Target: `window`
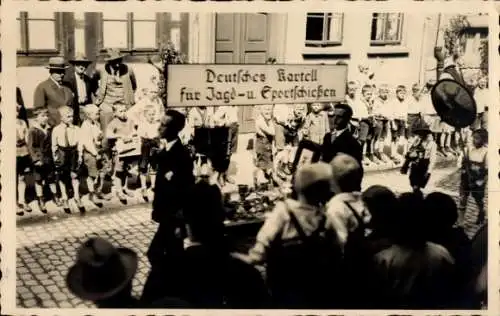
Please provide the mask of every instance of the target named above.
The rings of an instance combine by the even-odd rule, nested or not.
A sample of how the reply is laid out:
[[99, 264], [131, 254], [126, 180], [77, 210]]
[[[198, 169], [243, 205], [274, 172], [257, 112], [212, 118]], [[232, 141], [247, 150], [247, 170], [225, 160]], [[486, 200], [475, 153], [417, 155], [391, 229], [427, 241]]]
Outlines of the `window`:
[[465, 29], [460, 39], [460, 48], [462, 56], [463, 61], [467, 64], [472, 67], [477, 67], [480, 63], [481, 57], [481, 48], [484, 42], [488, 40], [488, 28], [469, 28]]
[[108, 11], [102, 15], [102, 31], [101, 48], [118, 48], [129, 51], [142, 51], [155, 50], [157, 47], [157, 22], [156, 13], [131, 13], [123, 14], [110, 12]]
[[307, 13], [306, 30], [306, 47], [322, 47], [339, 46], [342, 44], [343, 30], [343, 14], [339, 13]]
[[394, 46], [401, 45], [402, 39], [403, 17], [403, 13], [374, 13], [372, 19], [371, 33], [370, 44], [373, 46], [386, 46], [390, 45]]
[[21, 12], [17, 20], [19, 39], [17, 47], [18, 51], [26, 53], [36, 51], [43, 52], [47, 51], [50, 52], [59, 50], [59, 44], [57, 28], [57, 13], [47, 13], [49, 14], [38, 12]]

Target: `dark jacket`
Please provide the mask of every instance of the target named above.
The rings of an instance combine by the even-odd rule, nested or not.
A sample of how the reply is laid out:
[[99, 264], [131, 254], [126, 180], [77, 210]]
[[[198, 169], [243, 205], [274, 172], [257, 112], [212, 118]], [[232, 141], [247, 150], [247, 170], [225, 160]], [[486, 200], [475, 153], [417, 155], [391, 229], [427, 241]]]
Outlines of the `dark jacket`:
[[69, 106], [73, 108], [73, 104], [74, 96], [73, 92], [68, 87], [63, 85], [59, 87], [57, 85], [51, 78], [49, 78], [37, 85], [34, 94], [34, 108], [44, 107], [48, 109], [49, 125], [53, 127], [60, 123], [60, 116], [58, 110], [61, 106]]
[[[174, 222], [180, 219], [179, 217], [188, 199], [193, 198], [188, 194], [194, 185], [193, 162], [189, 152], [178, 138], [176, 142], [169, 151], [163, 150], [157, 154], [158, 168], [155, 186], [155, 194], [152, 207], [153, 205], [152, 219], [156, 222], [160, 223], [165, 222]], [[169, 181], [166, 174], [172, 172], [172, 176]]]
[[346, 130], [333, 141], [333, 144], [331, 141], [331, 133], [326, 134], [323, 140], [322, 149], [322, 161], [329, 163], [337, 154], [342, 153], [347, 154], [351, 156], [356, 159], [362, 167], [362, 148], [358, 141], [356, 140], [348, 130]]
[[97, 84], [95, 80], [87, 74], [83, 74], [83, 80], [85, 84], [86, 88], [86, 92], [85, 101], [82, 103], [79, 102], [80, 97], [78, 93], [76, 78], [76, 74], [73, 67], [71, 67], [69, 72], [65, 75], [64, 79], [63, 84], [64, 85], [71, 89], [74, 95], [73, 103], [74, 105], [74, 124], [79, 124], [80, 119], [80, 110], [79, 106], [83, 106], [93, 102], [93, 97], [97, 89]]

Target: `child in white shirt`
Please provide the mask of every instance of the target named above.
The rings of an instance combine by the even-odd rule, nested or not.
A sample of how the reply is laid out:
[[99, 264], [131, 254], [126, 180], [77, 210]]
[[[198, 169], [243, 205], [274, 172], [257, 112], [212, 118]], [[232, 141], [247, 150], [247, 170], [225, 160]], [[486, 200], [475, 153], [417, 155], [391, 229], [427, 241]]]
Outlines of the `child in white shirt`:
[[82, 156], [79, 154], [78, 149], [80, 134], [80, 127], [73, 125], [73, 109], [63, 105], [59, 110], [61, 121], [52, 131], [52, 136], [51, 140], [52, 152], [56, 168], [57, 181], [60, 188], [64, 212], [70, 215], [71, 211], [69, 207], [68, 200], [72, 196], [75, 201], [80, 212], [84, 213], [85, 209], [80, 199], [78, 173], [79, 173], [82, 160]]
[[[99, 118], [99, 108], [93, 104], [90, 104], [84, 107], [84, 120], [80, 128], [80, 133], [79, 152], [87, 171], [87, 177], [86, 181], [89, 192], [89, 200], [93, 202], [99, 208], [103, 206], [102, 202], [99, 200], [102, 190], [104, 175], [102, 168], [102, 139], [103, 135], [100, 127]], [[95, 188], [99, 179], [100, 181], [100, 186], [95, 193]]]
[[139, 164], [139, 168], [141, 184], [141, 190], [143, 198], [147, 203], [149, 200], [147, 194], [147, 187], [146, 183], [148, 174], [149, 172], [151, 183], [151, 190], [154, 190], [154, 185], [156, 177], [156, 170], [157, 166], [156, 157], [156, 152], [158, 149], [160, 136], [159, 133], [160, 122], [156, 121], [157, 111], [153, 105], [145, 107], [143, 114], [144, 118], [138, 126], [137, 133], [141, 140], [141, 158]]

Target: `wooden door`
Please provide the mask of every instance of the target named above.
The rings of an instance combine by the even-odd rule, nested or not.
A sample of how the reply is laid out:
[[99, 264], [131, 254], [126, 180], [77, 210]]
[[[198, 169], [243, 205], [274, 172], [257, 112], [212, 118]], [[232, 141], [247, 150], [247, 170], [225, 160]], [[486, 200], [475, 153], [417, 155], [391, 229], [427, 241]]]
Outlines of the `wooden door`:
[[[216, 16], [215, 63], [230, 64], [228, 63], [241, 64], [264, 64], [267, 58], [268, 44], [268, 18], [267, 14], [254, 13], [244, 14], [223, 13]], [[239, 121], [241, 133], [249, 133], [254, 132], [254, 106], [239, 107]]]

